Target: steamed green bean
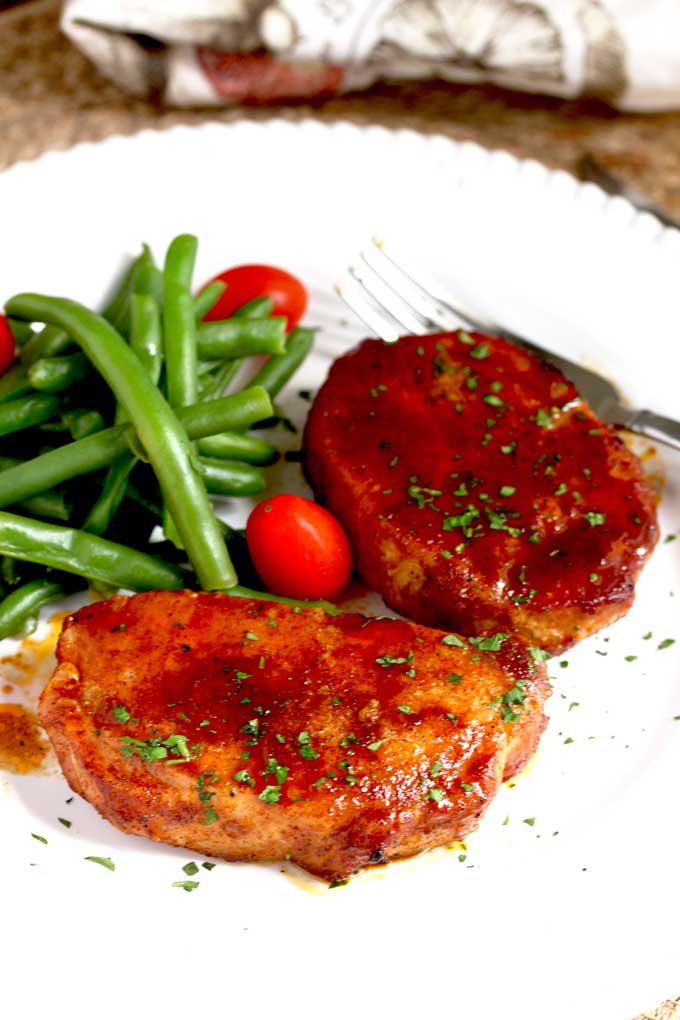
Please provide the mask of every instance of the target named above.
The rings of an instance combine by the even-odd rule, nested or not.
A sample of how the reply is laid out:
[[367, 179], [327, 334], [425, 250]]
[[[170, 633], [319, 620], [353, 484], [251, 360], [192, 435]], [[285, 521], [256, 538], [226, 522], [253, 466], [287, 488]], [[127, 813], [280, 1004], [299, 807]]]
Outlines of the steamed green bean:
[[236, 576], [227, 548], [215, 519], [205, 487], [191, 462], [192, 451], [185, 432], [160, 392], [140, 369], [140, 361], [107, 320], [74, 301], [34, 294], [20, 294], [6, 302], [6, 312], [20, 318], [42, 321], [61, 326], [83, 350], [126, 409], [157, 476], [165, 500], [202, 587], [206, 590], [226, 589], [236, 583]]

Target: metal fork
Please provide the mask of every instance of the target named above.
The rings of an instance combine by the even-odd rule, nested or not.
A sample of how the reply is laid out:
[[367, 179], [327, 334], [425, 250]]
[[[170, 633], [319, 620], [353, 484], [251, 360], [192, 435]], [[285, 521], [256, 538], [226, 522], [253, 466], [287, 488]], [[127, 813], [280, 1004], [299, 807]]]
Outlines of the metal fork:
[[343, 300], [367, 326], [386, 341], [393, 341], [405, 333], [418, 334], [467, 328], [505, 338], [519, 346], [531, 351], [560, 369], [574, 384], [579, 392], [600, 419], [680, 450], [680, 422], [644, 409], [634, 409], [625, 404], [615, 386], [601, 375], [483, 317], [448, 296], [444, 298], [435, 294], [401, 265], [380, 240], [373, 239], [372, 244], [360, 254], [361, 262], [349, 268], [349, 282], [336, 287]]

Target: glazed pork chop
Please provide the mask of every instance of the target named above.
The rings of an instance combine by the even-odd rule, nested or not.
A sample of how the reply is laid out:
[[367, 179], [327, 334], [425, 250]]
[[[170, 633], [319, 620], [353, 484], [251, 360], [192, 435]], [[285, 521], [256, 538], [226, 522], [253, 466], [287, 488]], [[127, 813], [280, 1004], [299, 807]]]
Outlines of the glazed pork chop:
[[371, 339], [335, 362], [311, 409], [304, 436], [305, 472], [317, 497], [343, 522], [350, 536], [358, 572], [392, 609], [419, 623], [469, 634], [511, 630], [554, 655], [625, 614], [633, 601], [635, 580], [658, 538], [654, 496], [639, 463], [614, 430], [600, 422], [559, 370], [504, 340], [460, 331], [446, 334], [403, 338], [393, 344]]
[[40, 716], [69, 784], [120, 830], [234, 861], [291, 860], [324, 880], [342, 880], [360, 869], [459, 839], [475, 828], [502, 781], [514, 775], [534, 752], [546, 722], [543, 707], [549, 689], [542, 657], [503, 632], [476, 642], [397, 620], [348, 614], [331, 617], [321, 610], [212, 594], [158, 592], [120, 597], [86, 607], [67, 618], [58, 645], [58, 666], [41, 697]]

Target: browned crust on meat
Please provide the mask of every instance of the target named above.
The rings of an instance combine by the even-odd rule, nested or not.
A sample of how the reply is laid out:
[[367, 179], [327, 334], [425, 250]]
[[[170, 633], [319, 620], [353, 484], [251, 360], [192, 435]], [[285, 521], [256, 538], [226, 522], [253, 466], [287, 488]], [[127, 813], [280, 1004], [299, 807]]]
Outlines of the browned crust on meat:
[[[519, 770], [534, 751], [546, 722], [543, 707], [549, 688], [544, 668], [514, 638], [496, 638], [497, 650], [444, 643], [445, 634], [397, 620], [371, 619], [349, 613], [332, 619], [320, 610], [297, 612], [287, 606], [217, 595], [155, 592], [89, 606], [67, 619], [58, 646], [59, 665], [41, 697], [40, 716], [69, 784], [120, 830], [234, 861], [291, 860], [324, 879], [341, 880], [362, 868], [460, 839], [475, 828], [502, 780]], [[171, 738], [165, 760], [148, 761], [137, 750], [179, 735], [185, 739], [186, 761]]]
[[504, 340], [461, 332], [422, 337], [405, 337], [392, 345], [371, 339], [335, 362], [311, 409], [304, 436], [305, 471], [318, 499], [338, 516], [350, 535], [358, 571], [393, 609], [422, 624], [474, 634], [507, 629], [554, 654], [621, 617], [633, 603], [635, 580], [658, 539], [655, 498], [638, 461], [612, 428], [602, 424], [559, 371]]

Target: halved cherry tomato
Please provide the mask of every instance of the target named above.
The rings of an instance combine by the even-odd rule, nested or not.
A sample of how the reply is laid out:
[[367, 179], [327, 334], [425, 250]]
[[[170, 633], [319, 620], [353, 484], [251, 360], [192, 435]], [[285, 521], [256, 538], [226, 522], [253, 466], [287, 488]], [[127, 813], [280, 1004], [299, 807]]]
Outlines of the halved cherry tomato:
[[229, 318], [241, 305], [254, 298], [264, 296], [270, 297], [273, 302], [273, 314], [287, 316], [289, 331], [300, 321], [307, 307], [308, 297], [306, 289], [298, 279], [283, 269], [261, 264], [238, 265], [221, 273], [208, 282], [223, 281], [228, 288], [205, 317], [206, 321]]
[[8, 321], [5, 315], [0, 315], [0, 376], [8, 369], [15, 359], [15, 341]]
[[292, 494], [281, 494], [261, 502], [251, 513], [246, 526], [246, 539], [251, 559], [261, 579], [272, 593], [298, 599], [334, 599], [348, 583], [352, 568], [352, 554], [348, 538], [342, 526], [330, 512], [312, 501]]

